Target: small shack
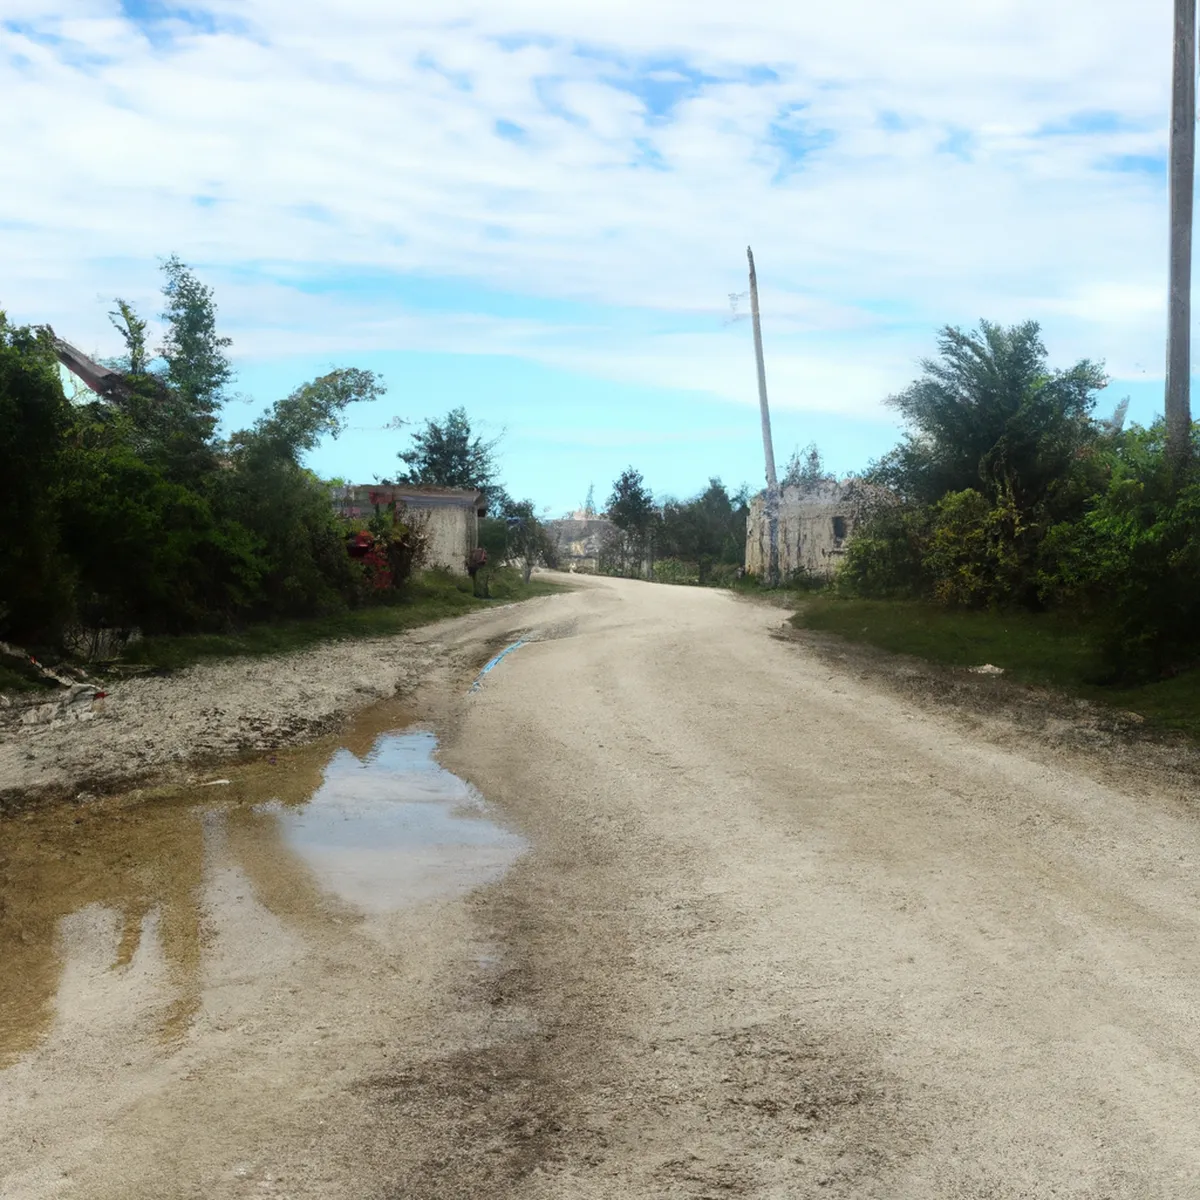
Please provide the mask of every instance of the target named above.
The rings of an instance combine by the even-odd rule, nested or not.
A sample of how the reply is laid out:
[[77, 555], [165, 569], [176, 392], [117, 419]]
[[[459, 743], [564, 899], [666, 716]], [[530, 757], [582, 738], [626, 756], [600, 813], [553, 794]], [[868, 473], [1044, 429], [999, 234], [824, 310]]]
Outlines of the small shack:
[[375, 484], [332, 488], [332, 501], [335, 512], [345, 517], [371, 517], [377, 511], [385, 511], [393, 502], [403, 511], [404, 519], [421, 528], [429, 540], [425, 566], [446, 568], [455, 573], [466, 574], [466, 558], [478, 544], [478, 521], [486, 512], [486, 498], [479, 490]]
[[[846, 486], [831, 480], [806, 488], [785, 485], [780, 492], [778, 539], [780, 573], [785, 579], [799, 570], [815, 576], [830, 577], [836, 569], [852, 532], [856, 511]], [[747, 527], [745, 567], [748, 574], [765, 575], [768, 567], [769, 545], [765, 508], [765, 491], [751, 499]]]

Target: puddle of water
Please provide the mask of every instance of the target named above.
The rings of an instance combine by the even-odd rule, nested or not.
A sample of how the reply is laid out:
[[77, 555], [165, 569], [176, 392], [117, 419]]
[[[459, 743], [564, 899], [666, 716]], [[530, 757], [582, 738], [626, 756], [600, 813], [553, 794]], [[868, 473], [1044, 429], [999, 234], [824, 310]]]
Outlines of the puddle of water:
[[432, 760], [437, 741], [431, 732], [403, 732], [382, 735], [365, 758], [360, 759], [347, 750], [339, 750], [328, 764], [322, 785], [303, 807], [269, 806], [277, 814], [284, 843], [310, 866], [322, 886], [366, 912], [381, 912], [440, 896], [448, 896], [499, 878], [525, 846], [524, 840], [487, 820], [482, 798], [468, 785]]
[[[263, 909], [304, 934], [435, 898], [454, 896], [499, 878], [526, 846], [524, 840], [489, 820], [482, 796], [432, 760], [437, 739], [429, 732], [395, 729], [411, 719], [392, 704], [366, 711], [338, 741], [278, 754], [275, 761], [214, 773], [231, 781], [226, 787], [196, 787], [169, 798], [141, 802], [129, 798], [35, 814], [0, 824], [0, 1069], [37, 1045], [65, 1015], [59, 996], [66, 971], [76, 991], [92, 977], [99, 995], [150, 954], [164, 983], [159, 1035], [169, 1041], [185, 1033], [202, 1003], [207, 947], [206, 884], [233, 872]], [[80, 947], [71, 918], [85, 910], [113, 915], [91, 925], [106, 944]]]

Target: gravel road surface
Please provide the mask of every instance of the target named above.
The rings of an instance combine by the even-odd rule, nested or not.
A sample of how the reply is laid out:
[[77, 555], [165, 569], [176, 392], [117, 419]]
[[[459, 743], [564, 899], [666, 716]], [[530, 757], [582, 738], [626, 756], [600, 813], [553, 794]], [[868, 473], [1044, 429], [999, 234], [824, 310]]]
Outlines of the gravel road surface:
[[[1182, 776], [1023, 730], [1005, 717], [928, 703], [813, 645], [779, 636], [783, 612], [717, 591], [580, 579], [576, 590], [424, 634], [433, 666], [402, 703], [363, 714], [340, 741], [366, 759], [376, 733], [416, 720], [440, 736], [439, 762], [486, 797], [491, 818], [528, 845], [500, 880], [375, 913], [325, 893], [274, 829], [256, 823], [264, 796], [303, 805], [338, 739], [231, 772], [191, 843], [173, 842], [173, 814], [196, 814], [200, 798], [113, 801], [41, 812], [0, 824], [11, 941], [55, 998], [0, 1074], [0, 1196], [108, 1200], [241, 1197], [568, 1200], [855, 1197], [885, 1200], [1189, 1200], [1200, 1195], [1200, 828]], [[71, 882], [140, 845], [158, 846], [166, 882], [139, 900], [140, 948], [128, 900]], [[71, 902], [22, 909], [13, 889], [33, 878]], [[527, 639], [470, 691], [479, 664], [517, 638]], [[34, 954], [52, 916], [57, 966]]]

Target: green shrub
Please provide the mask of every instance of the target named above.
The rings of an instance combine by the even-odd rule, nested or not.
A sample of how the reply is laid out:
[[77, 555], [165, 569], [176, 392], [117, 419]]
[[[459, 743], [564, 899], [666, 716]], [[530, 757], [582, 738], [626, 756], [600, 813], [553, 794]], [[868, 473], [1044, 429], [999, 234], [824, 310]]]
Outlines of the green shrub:
[[705, 582], [710, 586], [721, 588], [731, 588], [736, 586], [744, 576], [738, 573], [743, 570], [740, 564], [720, 562], [712, 565], [707, 574]]
[[62, 485], [60, 525], [62, 544], [72, 557], [85, 610], [80, 615], [89, 626], [142, 629], [145, 633], [176, 633], [194, 629], [219, 629], [252, 608], [264, 575], [262, 545], [243, 524], [216, 514], [206, 498], [188, 487], [163, 478], [159, 469], [144, 462], [121, 444], [71, 457], [73, 469]]
[[653, 562], [653, 580], [660, 583], [682, 585], [696, 585], [699, 581], [699, 576], [696, 564], [685, 562], [677, 558], [664, 558]]
[[63, 475], [63, 450], [71, 425], [71, 408], [64, 394], [49, 336], [45, 331], [10, 326], [0, 310], [0, 480], [0, 639], [31, 641], [54, 640], [74, 605], [74, 570], [61, 547], [58, 526], [58, 488]]
[[809, 593], [823, 592], [833, 586], [833, 581], [830, 577], [812, 572], [804, 567], [798, 567], [782, 578], [782, 584], [785, 588], [795, 591]]
[[880, 599], [916, 598], [928, 594], [931, 582], [923, 560], [932, 522], [932, 510], [916, 506], [889, 506], [876, 511], [859, 524], [850, 540], [845, 557], [835, 579], [835, 588], [844, 595]]
[[500, 566], [505, 561], [508, 551], [508, 529], [506, 521], [501, 517], [484, 517], [478, 521], [478, 544], [487, 552], [489, 564]]
[[1182, 476], [1173, 475], [1165, 457], [1164, 432], [1161, 422], [1147, 430], [1135, 430], [1125, 439], [1110, 482], [1080, 521], [1060, 523], [1048, 531], [1043, 547], [1038, 584], [1046, 600], [1096, 624], [1108, 666], [1116, 678], [1167, 674], [1194, 663], [1200, 655], [1200, 473], [1194, 465]]
[[1028, 584], [1022, 556], [1028, 530], [1015, 504], [1006, 496], [994, 507], [980, 492], [971, 489], [947, 494], [934, 505], [934, 516], [922, 563], [932, 585], [932, 597], [938, 602], [955, 608], [1008, 607], [1020, 601]]

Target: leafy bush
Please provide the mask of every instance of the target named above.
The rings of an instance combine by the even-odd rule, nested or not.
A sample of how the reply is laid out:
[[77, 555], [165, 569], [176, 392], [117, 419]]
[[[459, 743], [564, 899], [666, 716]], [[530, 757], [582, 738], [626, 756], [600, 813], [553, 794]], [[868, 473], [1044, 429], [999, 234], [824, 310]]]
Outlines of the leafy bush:
[[59, 542], [57, 491], [64, 472], [63, 456], [72, 421], [71, 408], [64, 395], [48, 332], [11, 326], [0, 310], [0, 477], [4, 481], [0, 491], [0, 638], [37, 641], [53, 637], [60, 624], [69, 617], [74, 603], [74, 571]]
[[251, 608], [261, 586], [265, 569], [261, 543], [245, 525], [217, 514], [206, 497], [182, 484], [170, 481], [127, 447], [120, 444], [66, 457], [72, 468], [58, 490], [60, 542], [73, 561], [84, 625], [102, 628], [140, 628], [147, 633], [177, 633], [185, 630], [219, 628]]
[[799, 566], [782, 578], [782, 585], [789, 590], [810, 593], [814, 593], [828, 590], [832, 585], [832, 580], [827, 576], [815, 573], [803, 566]]
[[719, 562], [712, 565], [707, 574], [706, 583], [710, 586], [721, 588], [732, 588], [744, 577], [743, 569], [740, 563]]
[[1059, 523], [1046, 533], [1038, 582], [1045, 600], [1095, 623], [1111, 674], [1121, 678], [1171, 673], [1195, 662], [1200, 651], [1200, 474], [1194, 466], [1181, 476], [1171, 472], [1165, 453], [1165, 428], [1161, 420], [1149, 429], [1136, 429], [1124, 437], [1109, 482], [1080, 521]]
[[699, 582], [699, 572], [696, 564], [684, 562], [677, 558], [664, 558], [654, 562], [652, 570], [654, 582], [680, 585], [695, 584]]
[[915, 598], [927, 594], [930, 586], [930, 576], [923, 560], [932, 522], [932, 510], [919, 506], [887, 506], [880, 508], [859, 523], [848, 545], [846, 554], [835, 578], [835, 586], [842, 594], [866, 598], [893, 599]]
[[497, 567], [503, 564], [507, 556], [508, 548], [508, 529], [506, 521], [501, 517], [490, 516], [479, 519], [478, 544], [487, 552], [489, 564]]
[[1023, 559], [1027, 528], [1010, 495], [995, 506], [973, 488], [947, 494], [933, 506], [933, 519], [922, 562], [931, 582], [933, 598], [944, 605], [967, 608], [1004, 607], [1019, 602], [1027, 585]]

